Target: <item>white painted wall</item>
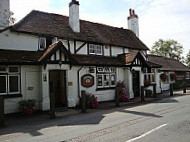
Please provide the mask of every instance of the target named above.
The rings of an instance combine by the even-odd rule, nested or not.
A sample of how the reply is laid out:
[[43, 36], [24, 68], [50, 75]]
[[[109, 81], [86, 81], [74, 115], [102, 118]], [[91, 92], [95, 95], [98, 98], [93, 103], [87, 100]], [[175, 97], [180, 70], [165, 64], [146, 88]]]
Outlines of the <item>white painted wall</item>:
[[11, 30], [7, 30], [1, 33], [0, 34], [0, 49], [15, 50], [22, 50], [37, 51], [38, 49], [38, 39], [40, 39], [36, 36], [29, 35], [20, 33], [12, 32], [9, 31]]
[[122, 47], [112, 46], [112, 56], [117, 56], [118, 54], [122, 54], [123, 52], [123, 48]]
[[[17, 98], [5, 99], [5, 114], [19, 112], [19, 101], [23, 100], [32, 99], [36, 99], [37, 103], [37, 108], [40, 108], [41, 104], [40, 100], [41, 94], [41, 90], [40, 73], [40, 67], [38, 66], [21, 66], [21, 91], [22, 97]], [[28, 90], [28, 87], [31, 86], [34, 88], [32, 90]]]

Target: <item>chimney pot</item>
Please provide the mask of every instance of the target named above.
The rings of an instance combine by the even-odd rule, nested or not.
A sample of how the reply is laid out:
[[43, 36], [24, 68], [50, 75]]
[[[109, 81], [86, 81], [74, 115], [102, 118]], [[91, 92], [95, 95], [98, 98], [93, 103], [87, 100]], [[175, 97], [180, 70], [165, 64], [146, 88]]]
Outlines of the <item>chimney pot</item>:
[[131, 17], [132, 13], [132, 9], [129, 9], [129, 14]]

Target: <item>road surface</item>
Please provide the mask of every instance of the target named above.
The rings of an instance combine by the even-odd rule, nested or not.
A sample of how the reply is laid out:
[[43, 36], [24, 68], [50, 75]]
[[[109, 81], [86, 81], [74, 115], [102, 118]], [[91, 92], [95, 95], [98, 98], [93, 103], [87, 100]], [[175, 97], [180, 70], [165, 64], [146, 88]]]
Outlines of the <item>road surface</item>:
[[99, 110], [92, 113], [81, 114], [77, 114], [57, 119], [47, 120], [43, 122], [38, 122], [32, 123], [27, 124], [23, 122], [23, 125], [18, 125], [10, 126], [6, 128], [0, 129], [0, 141], [3, 142], [26, 142], [24, 141], [31, 142], [35, 141], [44, 142], [54, 142], [58, 141], [71, 142], [85, 141], [90, 142], [190, 142], [190, 95], [184, 95], [182, 96], [169, 98], [155, 102], [143, 105], [130, 107], [130, 108], [123, 107], [106, 110]]

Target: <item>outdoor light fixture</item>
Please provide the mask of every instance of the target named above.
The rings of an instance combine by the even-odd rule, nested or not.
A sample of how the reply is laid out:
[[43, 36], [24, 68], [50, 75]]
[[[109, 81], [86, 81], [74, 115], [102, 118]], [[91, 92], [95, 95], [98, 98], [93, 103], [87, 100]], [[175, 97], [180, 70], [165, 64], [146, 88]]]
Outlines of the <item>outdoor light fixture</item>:
[[60, 59], [58, 63], [61, 69], [62, 63], [62, 61]]
[[89, 67], [89, 73], [94, 73], [95, 72], [93, 67]]

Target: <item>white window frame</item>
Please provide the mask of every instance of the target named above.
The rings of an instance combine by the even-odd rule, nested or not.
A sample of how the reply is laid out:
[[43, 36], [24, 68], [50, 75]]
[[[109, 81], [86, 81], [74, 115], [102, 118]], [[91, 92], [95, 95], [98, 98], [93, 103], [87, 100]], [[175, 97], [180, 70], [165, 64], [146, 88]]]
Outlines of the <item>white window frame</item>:
[[[89, 49], [89, 54], [96, 55], [103, 55], [103, 51], [101, 50], [103, 50], [102, 45], [89, 44], [89, 48], [88, 51]], [[98, 51], [101, 51], [101, 53], [96, 52]], [[100, 47], [100, 50], [97, 48]], [[92, 49], [94, 52], [91, 52]], [[94, 49], [93, 50], [93, 48], [94, 48]]]
[[[44, 37], [39, 37], [39, 43], [38, 44], [39, 50], [44, 50], [46, 47], [46, 38]], [[41, 40], [44, 40], [44, 48], [41, 48], [40, 43], [41, 45]]]
[[4, 75], [0, 75], [1, 76], [5, 76], [6, 78], [6, 92], [4, 93], [0, 93], [0, 95], [7, 95], [8, 94], [7, 89], [7, 75], [5, 73]]
[[[0, 71], [0, 73], [7, 73], [8, 69], [7, 66], [5, 66], [6, 70], [4, 71]], [[2, 64], [1, 66], [3, 66]]]
[[[116, 85], [116, 68], [112, 67], [97, 67], [97, 88], [104, 88], [115, 87]], [[102, 76], [102, 86], [98, 86], [98, 76]], [[105, 81], [104, 77], [105, 75], [109, 75], [108, 85], [105, 85]], [[112, 85], [112, 81], [111, 78], [113, 74], [115, 77], [115, 81], [114, 79], [115, 83], [114, 85]]]
[[[20, 69], [19, 66], [15, 66], [17, 65], [13, 66], [8, 66], [7, 70], [8, 74], [15, 74], [20, 73]], [[18, 71], [16, 72], [9, 72], [9, 68], [12, 67], [17, 67], [18, 69]]]
[[[10, 74], [12, 75], [8, 75], [8, 86], [7, 84], [8, 90], [8, 94], [16, 94], [20, 93], [20, 75], [18, 74]], [[18, 76], [18, 91], [16, 92], [10, 92], [10, 78], [9, 77], [12, 76]]]
[[[0, 72], [1, 73], [0, 76], [5, 76], [6, 78], [6, 93], [0, 93], [0, 95], [8, 95], [15, 94], [19, 94], [21, 90], [20, 89], [20, 67], [16, 65], [12, 66], [6, 66], [6, 72]], [[10, 92], [10, 83], [9, 85], [10, 81], [9, 77], [11, 76], [18, 76], [18, 91], [16, 92]], [[16, 72], [9, 72], [9, 68], [12, 67], [17, 67], [18, 69], [18, 71]]]

